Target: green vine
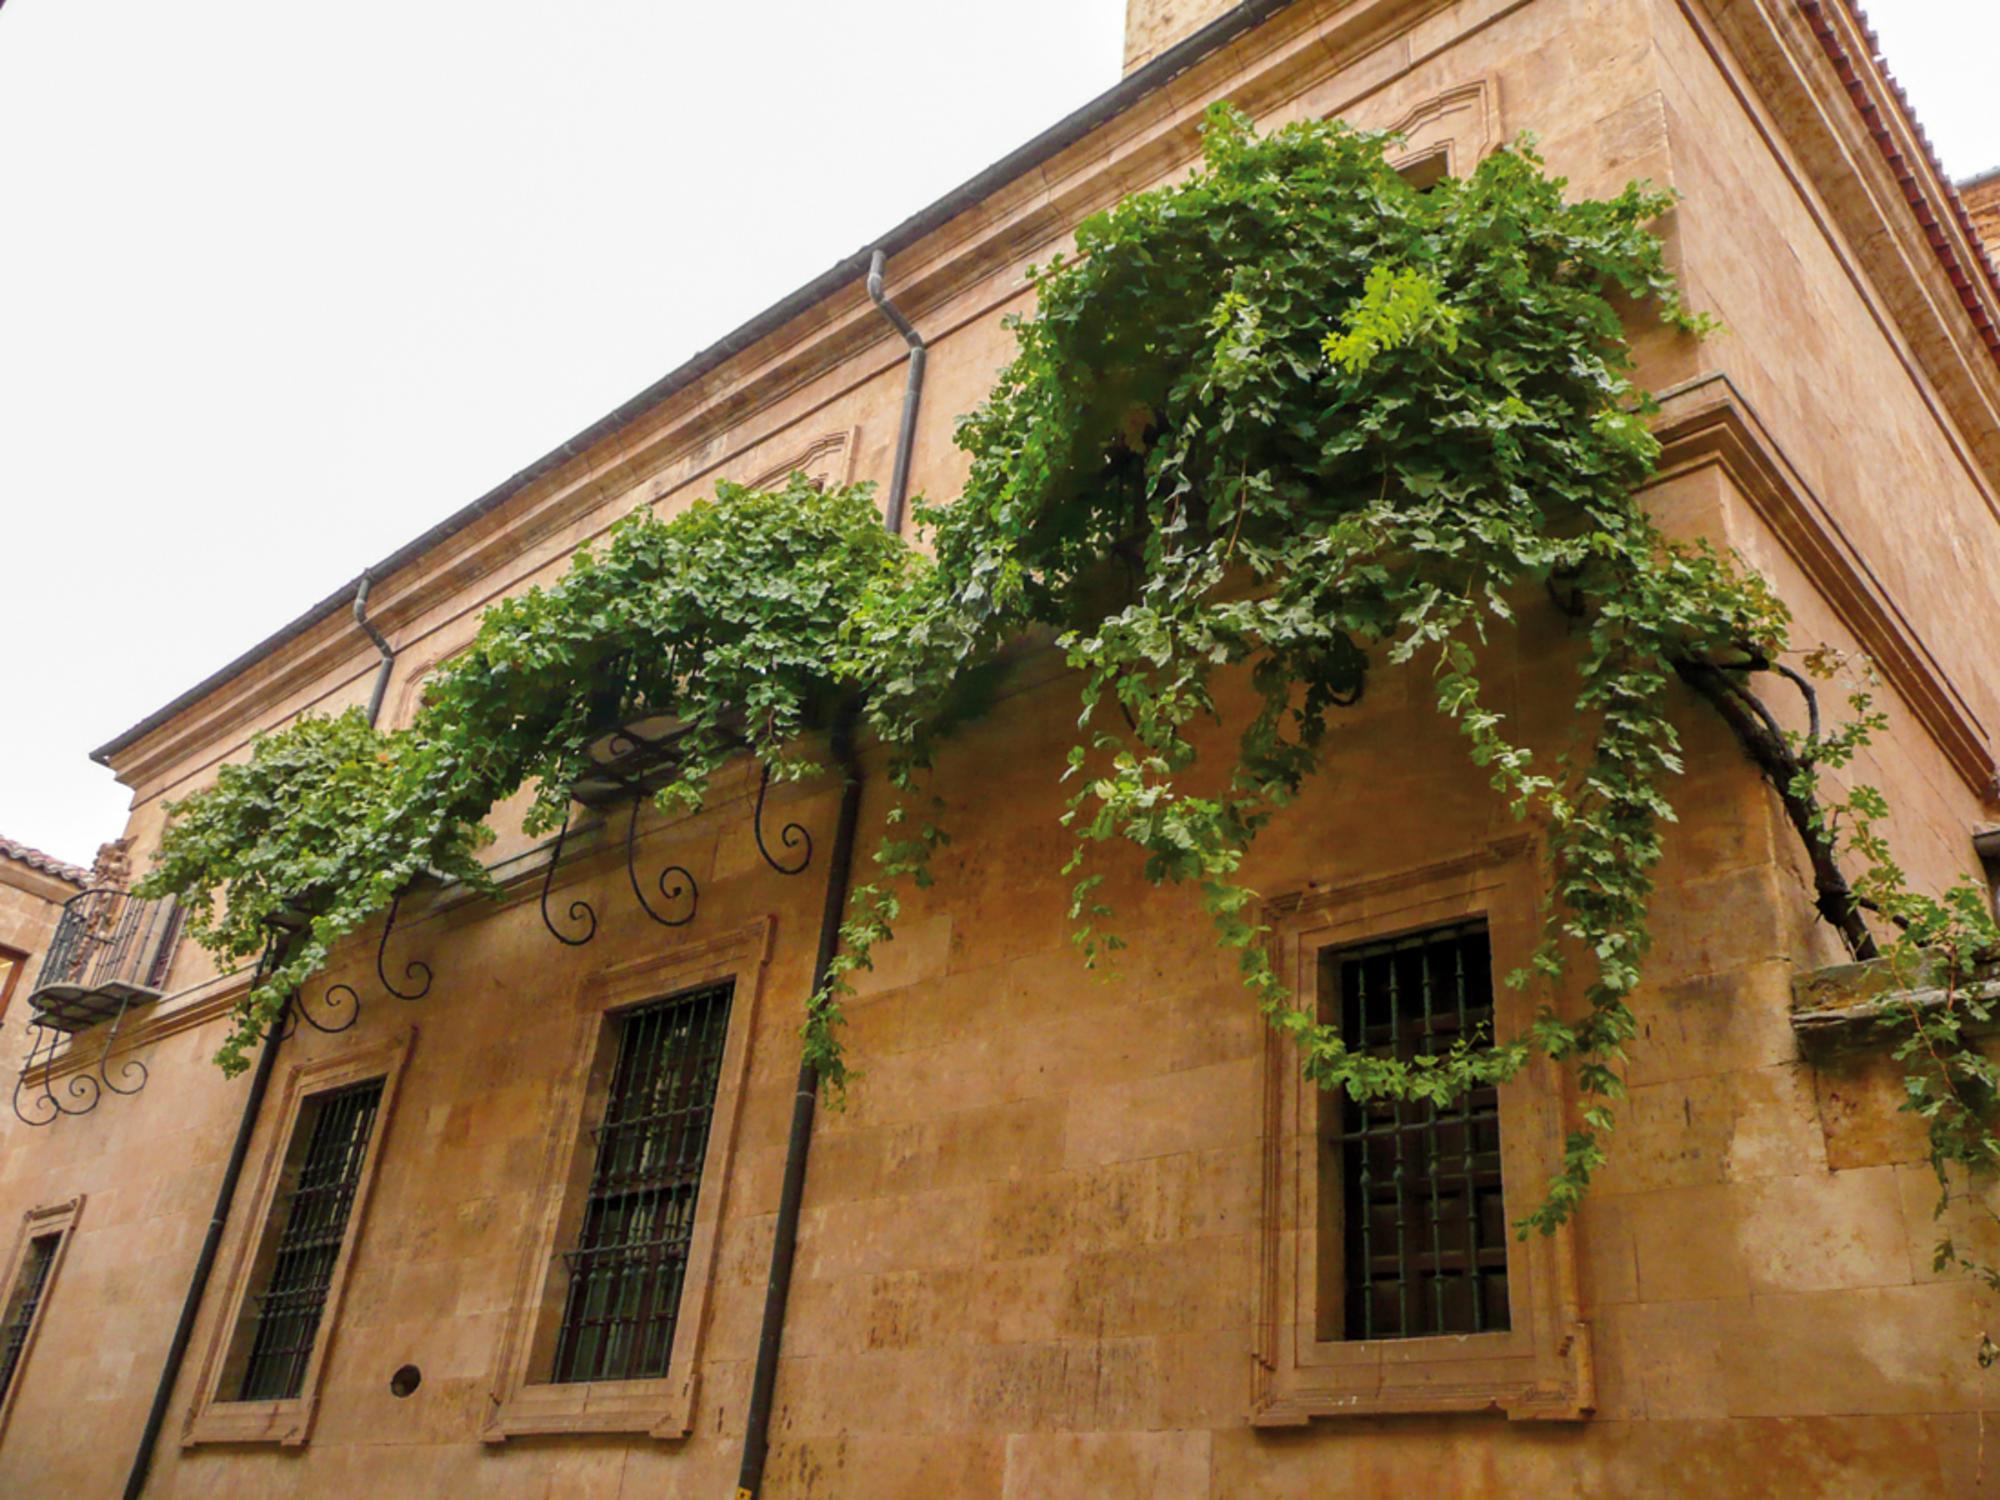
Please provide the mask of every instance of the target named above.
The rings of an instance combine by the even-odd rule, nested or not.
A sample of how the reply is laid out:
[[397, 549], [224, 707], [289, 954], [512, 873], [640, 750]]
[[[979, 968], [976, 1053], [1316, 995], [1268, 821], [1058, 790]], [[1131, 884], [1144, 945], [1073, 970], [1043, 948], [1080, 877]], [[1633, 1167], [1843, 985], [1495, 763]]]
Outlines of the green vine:
[[929, 565], [883, 529], [869, 486], [820, 491], [796, 474], [783, 489], [761, 494], [730, 485], [668, 521], [641, 508], [611, 530], [602, 555], [580, 550], [559, 583], [499, 602], [485, 613], [474, 641], [437, 673], [409, 730], [378, 733], [357, 712], [303, 720], [258, 740], [248, 764], [223, 767], [214, 785], [177, 804], [141, 893], [180, 896], [190, 909], [189, 931], [222, 960], [241, 963], [261, 951], [274, 925], [305, 915], [310, 921], [263, 984], [245, 998], [217, 1061], [233, 1074], [300, 984], [325, 968], [333, 949], [427, 871], [485, 887], [475, 851], [490, 839], [482, 824], [497, 802], [532, 784], [526, 832], [549, 832], [566, 818], [570, 788], [588, 767], [590, 746], [624, 724], [647, 718], [677, 720], [677, 765], [656, 798], [661, 808], [698, 808], [714, 770], [744, 748], [784, 781], [813, 776], [824, 768], [800, 750], [810, 733], [828, 728], [862, 681], [842, 675], [838, 645], [850, 603], [870, 588], [903, 587]]
[[[1147, 880], [1193, 887], [1254, 997], [1320, 1087], [1443, 1104], [1542, 1055], [1572, 1069], [1581, 1103], [1558, 1170], [1523, 1227], [1554, 1228], [1572, 1213], [1605, 1154], [1650, 938], [1648, 915], [1681, 747], [1673, 716], [1692, 691], [1721, 713], [1777, 791], [1809, 857], [1820, 909], [1860, 957], [1876, 952], [1876, 925], [1953, 976], [1952, 1002], [1914, 1023], [1899, 1052], [1950, 1203], [1950, 1169], [1994, 1166], [1995, 1075], [1965, 1036], [1987, 1014], [1969, 975], [1999, 944], [1976, 887], [1936, 900], [1912, 893], [1879, 832], [1887, 809], [1865, 785], [1828, 802], [1820, 773], [1847, 770], [1882, 722], [1862, 694], [1841, 726], [1787, 733], [1751, 689], [1790, 653], [1788, 613], [1761, 580], [1729, 557], [1663, 538], [1635, 498], [1658, 458], [1624, 331], [1645, 306], [1690, 338], [1708, 330], [1681, 305], [1652, 224], [1673, 200], [1637, 185], [1606, 201], [1569, 201], [1526, 143], [1422, 192], [1387, 165], [1383, 138], [1313, 121], [1258, 136], [1237, 112], [1211, 111], [1200, 170], [1083, 223], [1075, 253], [1031, 274], [1039, 302], [992, 394], [959, 428], [971, 474], [952, 504], [917, 503], [934, 559], [885, 534], [866, 489], [817, 493], [801, 479], [768, 496], [731, 488], [667, 522], [641, 510], [557, 584], [493, 607], [472, 647], [440, 674], [411, 730], [378, 735], [353, 715], [294, 724], [177, 809], [146, 891], [187, 898], [203, 943], [239, 961], [258, 950], [273, 915], [306, 908], [310, 933], [244, 1008], [221, 1061], [231, 1069], [333, 948], [427, 868], [477, 884], [481, 820], [516, 787], [536, 785], [531, 832], [560, 823], [595, 736], [641, 713], [677, 719], [685, 754], [662, 805], [696, 808], [716, 767], [743, 747], [784, 778], [824, 769], [800, 748], [825, 729], [843, 744], [857, 716], [886, 751], [895, 798], [872, 878], [854, 890], [838, 959], [804, 1019], [805, 1052], [832, 1090], [844, 1085], [840, 1002], [948, 836], [926, 774], [948, 735], [984, 710], [1012, 643], [1038, 632], [1057, 641], [1082, 690], [1079, 737], [1068, 753], [1071, 915], [1087, 963], [1120, 946], [1103, 887], [1111, 845], [1135, 849]], [[1358, 1052], [1280, 982], [1242, 868], [1260, 832], [1320, 769], [1331, 724], [1383, 672], [1419, 672], [1489, 783], [1546, 838], [1544, 939], [1514, 982], [1541, 999], [1531, 1027], [1406, 1061]], [[1571, 627], [1575, 740], [1553, 759], [1528, 747], [1488, 698], [1481, 673], [1497, 636], [1530, 610], [1554, 609]], [[1210, 724], [1234, 728], [1226, 765], [1202, 765]], [[1254, 707], [1231, 720], [1217, 693], [1221, 681], [1248, 685]]]

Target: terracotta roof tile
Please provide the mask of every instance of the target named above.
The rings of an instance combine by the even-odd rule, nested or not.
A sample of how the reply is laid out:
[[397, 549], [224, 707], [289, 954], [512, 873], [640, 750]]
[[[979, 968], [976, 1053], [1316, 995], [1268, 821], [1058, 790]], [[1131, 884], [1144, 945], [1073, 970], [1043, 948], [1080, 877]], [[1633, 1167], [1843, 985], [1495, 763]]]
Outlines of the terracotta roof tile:
[[0, 836], [0, 856], [16, 861], [42, 873], [81, 887], [89, 884], [90, 871], [66, 863], [24, 844]]
[[[1960, 195], [1943, 168], [1904, 91], [1887, 66], [1877, 38], [1858, 0], [1797, 0], [1800, 8], [1886, 161], [1989, 352], [2000, 363], [2000, 333], [1976, 282], [2000, 299], [2000, 277]], [[1942, 218], [1956, 222], [1971, 245], [1974, 261], [1968, 265], [1941, 222], [1940, 206], [1932, 204], [1916, 165], [1907, 160], [1868, 89], [1865, 74], [1871, 70], [1881, 78], [1935, 181], [1942, 184]], [[1869, 58], [1857, 60], [1848, 50], [1826, 13], [1832, 4], [1844, 5], [1868, 46]]]

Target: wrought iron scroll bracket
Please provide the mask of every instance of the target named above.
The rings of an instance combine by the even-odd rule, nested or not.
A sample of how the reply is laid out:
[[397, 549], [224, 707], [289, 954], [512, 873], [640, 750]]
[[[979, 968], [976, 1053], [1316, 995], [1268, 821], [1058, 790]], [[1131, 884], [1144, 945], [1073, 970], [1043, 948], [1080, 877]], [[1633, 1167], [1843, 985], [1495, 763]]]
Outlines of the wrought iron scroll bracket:
[[385, 961], [387, 945], [398, 915], [401, 897], [400, 893], [393, 899], [385, 921], [376, 957], [376, 971], [379, 982], [388, 993], [401, 1000], [412, 1001], [424, 998], [430, 991], [433, 979], [433, 972], [428, 964], [420, 960], [413, 960], [405, 964], [404, 972], [405, 978], [417, 982], [417, 988], [407, 991], [399, 988], [388, 978]]
[[142, 1060], [127, 1056], [120, 1064], [118, 1072], [120, 1079], [130, 1079], [136, 1072], [137, 1082], [125, 1087], [113, 1082], [108, 1071], [118, 1033], [130, 1004], [129, 1000], [122, 1003], [112, 1023], [97, 1064], [97, 1078], [102, 1087], [120, 1096], [129, 1096], [140, 1092], [149, 1080], [149, 1070]]
[[546, 870], [540, 898], [540, 909], [543, 921], [551, 935], [566, 946], [579, 947], [588, 943], [597, 935], [598, 923], [594, 909], [580, 898], [571, 901], [568, 911], [570, 921], [587, 923], [583, 936], [573, 937], [559, 930], [550, 914], [549, 899], [556, 871], [560, 863], [570, 824], [570, 811], [566, 806], [562, 825]]
[[285, 1025], [280, 1038], [289, 1038], [297, 1030], [297, 1022], [301, 1021], [323, 1034], [339, 1034], [352, 1028], [358, 1021], [361, 1008], [360, 996], [352, 987], [344, 983], [330, 984], [319, 1004], [319, 1009], [337, 1019], [323, 1021], [316, 1018], [302, 996], [297, 996], [287, 1008]]
[[667, 916], [656, 910], [648, 899], [636, 869], [636, 835], [640, 809], [644, 799], [636, 796], [632, 801], [626, 845], [628, 875], [634, 895], [645, 914], [657, 924], [671, 928], [685, 926], [694, 920], [699, 900], [699, 888], [692, 874], [685, 866], [670, 864], [660, 871], [656, 881], [660, 893], [670, 904], [686, 901], [686, 914], [676, 917]]
[[786, 822], [779, 831], [779, 842], [787, 850], [802, 849], [803, 853], [794, 864], [781, 863], [772, 853], [764, 836], [763, 815], [771, 777], [770, 767], [767, 763], [763, 768], [753, 816], [753, 832], [758, 850], [767, 865], [777, 873], [792, 876], [802, 873], [811, 863], [813, 848], [811, 834], [797, 822]]
[[[67, 1104], [60, 1095], [51, 1076], [59, 1043], [59, 1029], [32, 1022], [29, 1029], [33, 1034], [28, 1059], [17, 1079], [13, 1093], [13, 1106], [16, 1116], [26, 1125], [37, 1128], [50, 1124], [62, 1116], [78, 1116], [90, 1113], [100, 1102], [103, 1090], [96, 1075], [86, 1070], [70, 1075], [60, 1092], [76, 1102]], [[23, 1107], [23, 1095], [26, 1091], [32, 1101], [38, 1083], [40, 1099]]]

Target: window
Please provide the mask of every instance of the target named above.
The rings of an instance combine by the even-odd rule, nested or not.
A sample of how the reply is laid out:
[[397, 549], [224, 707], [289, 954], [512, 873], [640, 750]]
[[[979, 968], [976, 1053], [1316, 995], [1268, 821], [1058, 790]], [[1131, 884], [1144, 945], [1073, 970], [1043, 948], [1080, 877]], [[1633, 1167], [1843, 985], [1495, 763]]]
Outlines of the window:
[[1448, 146], [1438, 146], [1398, 165], [1395, 170], [1418, 192], [1428, 191], [1451, 175], [1451, 155]]
[[30, 1329], [34, 1323], [46, 1282], [61, 1240], [60, 1234], [38, 1235], [29, 1241], [28, 1250], [9, 1296], [4, 1325], [0, 1325], [0, 1399], [4, 1399], [20, 1361]]
[[21, 1387], [23, 1373], [35, 1345], [43, 1313], [84, 1200], [79, 1197], [68, 1202], [30, 1211], [4, 1265], [0, 1265], [0, 1292], [4, 1292], [4, 1302], [0, 1302], [0, 1431], [4, 1427]]
[[0, 1018], [4, 1018], [10, 1001], [27, 963], [27, 955], [17, 950], [0, 945]]
[[675, 1440], [691, 1430], [721, 1225], [728, 1214], [737, 1126], [774, 924], [763, 916], [735, 929], [578, 973], [575, 991], [563, 1001], [574, 1017], [572, 1062], [549, 1098], [538, 1208], [523, 1227], [506, 1327], [495, 1353], [483, 1440], [496, 1445], [527, 1434], [630, 1434]]
[[201, 1367], [182, 1433], [183, 1446], [213, 1442], [303, 1444], [310, 1440], [328, 1354], [341, 1333], [340, 1305], [364, 1231], [371, 1186], [390, 1135], [399, 1083], [417, 1034], [413, 1027], [368, 1045], [336, 1040], [329, 1055], [291, 1064], [273, 1091], [274, 1105], [258, 1125], [254, 1160], [218, 1271], [214, 1321], [206, 1326]]
[[[1535, 1057], [1507, 1084], [1474, 1090], [1445, 1109], [1384, 1100], [1357, 1105], [1306, 1080], [1294, 1040], [1273, 1029], [1266, 1040], [1263, 1142], [1265, 1165], [1260, 1221], [1251, 1420], [1260, 1427], [1390, 1413], [1502, 1412], [1513, 1418], [1574, 1419], [1593, 1403], [1589, 1330], [1581, 1318], [1573, 1228], [1519, 1240], [1512, 1227], [1562, 1160], [1568, 1078], [1545, 1058]], [[1296, 995], [1315, 998], [1320, 1019], [1359, 1052], [1402, 1059], [1524, 1032], [1543, 997], [1495, 983], [1527, 962], [1540, 936], [1533, 840], [1512, 834], [1428, 865], [1304, 890], [1266, 905], [1271, 960]]]
[[266, 1229], [266, 1245], [258, 1257], [261, 1271], [238, 1331], [230, 1371], [241, 1369], [233, 1399], [241, 1401], [279, 1401], [297, 1398], [316, 1341], [336, 1261], [342, 1250], [383, 1090], [380, 1078], [308, 1099], [299, 1118], [281, 1192]]
[[[1338, 1207], [1338, 1223], [1322, 1225], [1319, 1314], [1321, 1338], [1372, 1339], [1483, 1333], [1508, 1329], [1507, 1247], [1511, 1237], [1504, 1208], [1497, 1089], [1480, 1087], [1443, 1112], [1428, 1104], [1385, 1099], [1358, 1104], [1343, 1094], [1322, 1094], [1322, 1205]], [[1443, 1055], [1457, 1042], [1476, 1046], [1492, 1038], [1494, 1014], [1490, 946], [1484, 923], [1476, 921], [1321, 955], [1321, 1013], [1357, 1052], [1406, 1061], [1420, 1054]]]
[[553, 1381], [572, 1382], [664, 1377], [670, 1362], [727, 1030], [733, 985], [727, 982], [644, 1006], [615, 1018], [616, 1056], [602, 1122], [595, 1134], [594, 1163], [574, 1247], [563, 1258], [568, 1284], [555, 1348]]

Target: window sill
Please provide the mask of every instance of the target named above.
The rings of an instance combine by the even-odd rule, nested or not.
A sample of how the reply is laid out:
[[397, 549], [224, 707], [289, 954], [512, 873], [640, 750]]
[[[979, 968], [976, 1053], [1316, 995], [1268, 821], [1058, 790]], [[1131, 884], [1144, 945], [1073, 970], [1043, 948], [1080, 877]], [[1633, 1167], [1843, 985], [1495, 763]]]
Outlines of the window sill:
[[618, 1434], [673, 1439], [686, 1435], [692, 1412], [692, 1374], [658, 1379], [526, 1386], [495, 1407], [480, 1435], [483, 1441], [496, 1445], [515, 1437], [535, 1435]]
[[291, 1447], [304, 1445], [310, 1430], [314, 1404], [302, 1397], [283, 1401], [251, 1402], [209, 1402], [186, 1424], [181, 1441], [184, 1448], [206, 1443], [250, 1444], [267, 1443]]

